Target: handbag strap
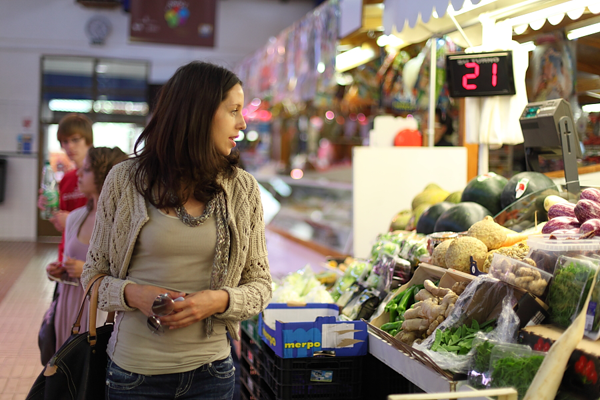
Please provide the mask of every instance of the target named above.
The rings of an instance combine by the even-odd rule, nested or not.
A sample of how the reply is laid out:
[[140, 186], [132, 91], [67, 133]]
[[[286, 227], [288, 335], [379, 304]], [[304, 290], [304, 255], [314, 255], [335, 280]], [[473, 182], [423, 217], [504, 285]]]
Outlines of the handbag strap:
[[[86, 288], [78, 313], [77, 318], [71, 329], [71, 334], [78, 334], [80, 330], [82, 317], [85, 304], [91, 291], [89, 310], [89, 320], [88, 339], [91, 345], [95, 345], [96, 337], [96, 320], [98, 300], [98, 293], [100, 284], [104, 277], [108, 276], [108, 274], [98, 274], [91, 279]], [[109, 312], [105, 323], [114, 323], [114, 312]]]

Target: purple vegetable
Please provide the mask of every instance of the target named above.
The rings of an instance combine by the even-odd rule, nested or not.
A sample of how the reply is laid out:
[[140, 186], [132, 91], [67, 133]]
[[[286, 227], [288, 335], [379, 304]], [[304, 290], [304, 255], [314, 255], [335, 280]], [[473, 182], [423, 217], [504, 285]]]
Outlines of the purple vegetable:
[[576, 205], [572, 203], [556, 203], [550, 207], [548, 211], [548, 215], [549, 219], [551, 219], [562, 216], [567, 217], [575, 218], [575, 214], [574, 210]]
[[590, 219], [596, 219], [600, 218], [600, 203], [596, 203], [595, 201], [584, 199], [580, 199], [577, 203], [574, 209], [575, 215], [580, 224]]
[[599, 203], [600, 203], [600, 190], [595, 188], [587, 188], [582, 191], [580, 195], [580, 199], [584, 199], [593, 201]]
[[543, 234], [547, 234], [552, 233], [557, 230], [568, 230], [578, 228], [580, 227], [579, 221], [575, 218], [567, 217], [557, 217], [550, 220], [543, 226], [542, 231]]
[[600, 219], [590, 219], [581, 224], [580, 229], [580, 233], [585, 234], [589, 234], [587, 233], [593, 232], [594, 233], [590, 236], [596, 236], [600, 235]]

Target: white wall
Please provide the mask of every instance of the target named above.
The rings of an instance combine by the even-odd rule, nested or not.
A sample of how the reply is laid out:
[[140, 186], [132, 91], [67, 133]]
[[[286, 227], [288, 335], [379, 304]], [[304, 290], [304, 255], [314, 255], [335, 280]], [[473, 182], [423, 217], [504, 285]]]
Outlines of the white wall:
[[[17, 134], [22, 133], [22, 122], [25, 117], [33, 120], [31, 131], [36, 139], [32, 148], [37, 152], [38, 114], [40, 91], [40, 59], [42, 55], [71, 55], [150, 60], [150, 83], [161, 83], [167, 80], [179, 66], [193, 60], [205, 60], [232, 68], [245, 56], [266, 44], [269, 37], [274, 36], [301, 18], [313, 8], [314, 0], [292, 0], [285, 2], [274, 0], [220, 0], [217, 4], [216, 40], [214, 48], [128, 43], [129, 15], [118, 9], [111, 10], [87, 8], [79, 5], [73, 0], [0, 0], [0, 156], [8, 154], [7, 192], [5, 202], [0, 205], [0, 240], [36, 240], [36, 209], [38, 162], [36, 157], [15, 157], [9, 154], [17, 150]], [[85, 25], [90, 17], [98, 14], [106, 16], [112, 22], [112, 30], [104, 45], [91, 45], [85, 33]]]
[[465, 147], [353, 147], [353, 256], [361, 258], [367, 258], [378, 234], [388, 231], [391, 220], [401, 210], [410, 209], [412, 199], [430, 183], [435, 183], [449, 192], [461, 190], [467, 185], [467, 155]]

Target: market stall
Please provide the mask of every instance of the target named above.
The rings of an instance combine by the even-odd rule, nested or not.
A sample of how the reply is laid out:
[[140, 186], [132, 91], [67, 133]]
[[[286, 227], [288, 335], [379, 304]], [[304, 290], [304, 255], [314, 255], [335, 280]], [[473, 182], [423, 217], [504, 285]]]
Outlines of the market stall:
[[[352, 234], [313, 271], [307, 267], [278, 281], [269, 307], [251, 327], [245, 326], [251, 355], [247, 355], [246, 386], [248, 396], [259, 398], [377, 398], [365, 378], [368, 360], [376, 359], [409, 385], [384, 391], [386, 395], [425, 391], [430, 393], [515, 388], [519, 398], [533, 399], [543, 391], [550, 398], [600, 398], [598, 379], [600, 314], [595, 311], [600, 292], [595, 286], [600, 262], [600, 181], [581, 170], [579, 143], [594, 140], [581, 126], [575, 78], [568, 68], [560, 74], [567, 83], [567, 100], [551, 98], [559, 87], [538, 86], [540, 72], [556, 60], [568, 60], [571, 44], [562, 37], [544, 35], [532, 55], [513, 40], [520, 34], [531, 35], [535, 28], [557, 24], [571, 32], [576, 24], [595, 22], [595, 2], [483, 2], [473, 5], [453, 4], [456, 8], [425, 21], [434, 8], [413, 15], [415, 20], [405, 18], [392, 1], [385, 1], [385, 9], [377, 2], [367, 2], [364, 15], [373, 16], [373, 8], [379, 7], [386, 31], [395, 37], [436, 25], [418, 40], [431, 39], [411, 55], [422, 60], [417, 69], [422, 89], [409, 102], [393, 97], [401, 92], [395, 83], [404, 83], [405, 54], [382, 52], [376, 69], [368, 66], [353, 76], [356, 92], [336, 103], [314, 90], [314, 103], [304, 103], [303, 95], [324, 82], [318, 75], [292, 75], [283, 89], [292, 96], [271, 114], [303, 108], [324, 113], [324, 118], [304, 113], [296, 118], [299, 138], [339, 130], [343, 136], [348, 124], [373, 121], [359, 136], [371, 145], [353, 148], [351, 183], [342, 202], [319, 203], [310, 197], [289, 198], [295, 212], [284, 211], [281, 215], [302, 222], [291, 227], [302, 234], [328, 230], [322, 225], [352, 227]], [[393, 124], [379, 113], [364, 113], [366, 103], [373, 110], [410, 108], [413, 100], [428, 105], [430, 137], [435, 124], [432, 112], [453, 88], [432, 88], [440, 59], [458, 55], [455, 65], [480, 70], [481, 77], [496, 83], [502, 78], [498, 65], [510, 57], [513, 87], [503, 86], [494, 93], [482, 92], [459, 101], [461, 142], [471, 137], [479, 150], [479, 172], [469, 174], [469, 148], [434, 148], [424, 139], [423, 146], [392, 145], [398, 140], [412, 140], [415, 121], [405, 113], [391, 114]], [[522, 141], [527, 170], [506, 170], [504, 176], [488, 172], [487, 151], [492, 147]], [[541, 154], [551, 154], [564, 178], [542, 173], [534, 161]], [[314, 175], [304, 186], [330, 194], [339, 187]], [[313, 172], [298, 166], [282, 181], [300, 193], [307, 192], [294, 174]], [[365, 31], [358, 29], [342, 41], [356, 48]], [[352, 210], [352, 224], [326, 222]], [[379, 76], [380, 92], [373, 92], [367, 69]], [[463, 75], [457, 85], [475, 84], [477, 76]], [[289, 61], [284, 71], [311, 71]], [[458, 72], [446, 64], [441, 69], [451, 80]], [[532, 81], [537, 94], [532, 98], [523, 92]], [[294, 50], [308, 28], [301, 23]], [[347, 257], [348, 239], [353, 240], [353, 257]], [[358, 137], [345, 136], [346, 143], [357, 144]], [[292, 54], [275, 46], [272, 54]], [[308, 153], [304, 160], [323, 166]], [[483, 21], [468, 22], [484, 12]], [[325, 244], [317, 235], [306, 239]], [[515, 71], [519, 59], [529, 59]], [[397, 124], [408, 131], [399, 136]], [[474, 136], [467, 131], [470, 126], [479, 132]], [[453, 46], [471, 50], [458, 53]], [[394, 132], [379, 132], [381, 125]], [[298, 88], [299, 80], [311, 84]], [[321, 100], [326, 108], [314, 107]], [[316, 153], [327, 154], [326, 146]], [[550, 53], [559, 55], [543, 61]]]

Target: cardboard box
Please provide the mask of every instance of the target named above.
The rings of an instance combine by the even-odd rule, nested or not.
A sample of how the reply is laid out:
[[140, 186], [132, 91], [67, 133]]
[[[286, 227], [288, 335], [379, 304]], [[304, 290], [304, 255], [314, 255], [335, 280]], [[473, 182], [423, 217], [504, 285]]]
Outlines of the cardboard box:
[[[452, 287], [457, 282], [469, 282], [476, 278], [475, 277], [453, 269], [447, 269], [430, 264], [425, 263], [421, 263], [415, 272], [411, 280], [397, 289], [392, 298], [406, 289], [415, 285], [423, 284], [424, 281], [428, 279], [434, 281], [440, 280], [439, 287], [446, 288]], [[370, 324], [378, 328], [389, 321], [389, 312], [383, 312], [383, 313], [371, 321]]]
[[[596, 399], [600, 397], [600, 343], [584, 337], [570, 356], [563, 378], [561, 385], [561, 389], [569, 390], [589, 398]], [[532, 349], [546, 351], [562, 334], [565, 330], [551, 325], [537, 325], [524, 328], [519, 333], [518, 340], [520, 343], [529, 345]]]
[[368, 341], [367, 324], [363, 321], [337, 321], [336, 318], [339, 314], [339, 308], [336, 304], [310, 303], [299, 305], [272, 303], [259, 316], [260, 335], [263, 341], [281, 358], [298, 358], [311, 357], [320, 352], [331, 352], [340, 357], [366, 355], [368, 350]]

